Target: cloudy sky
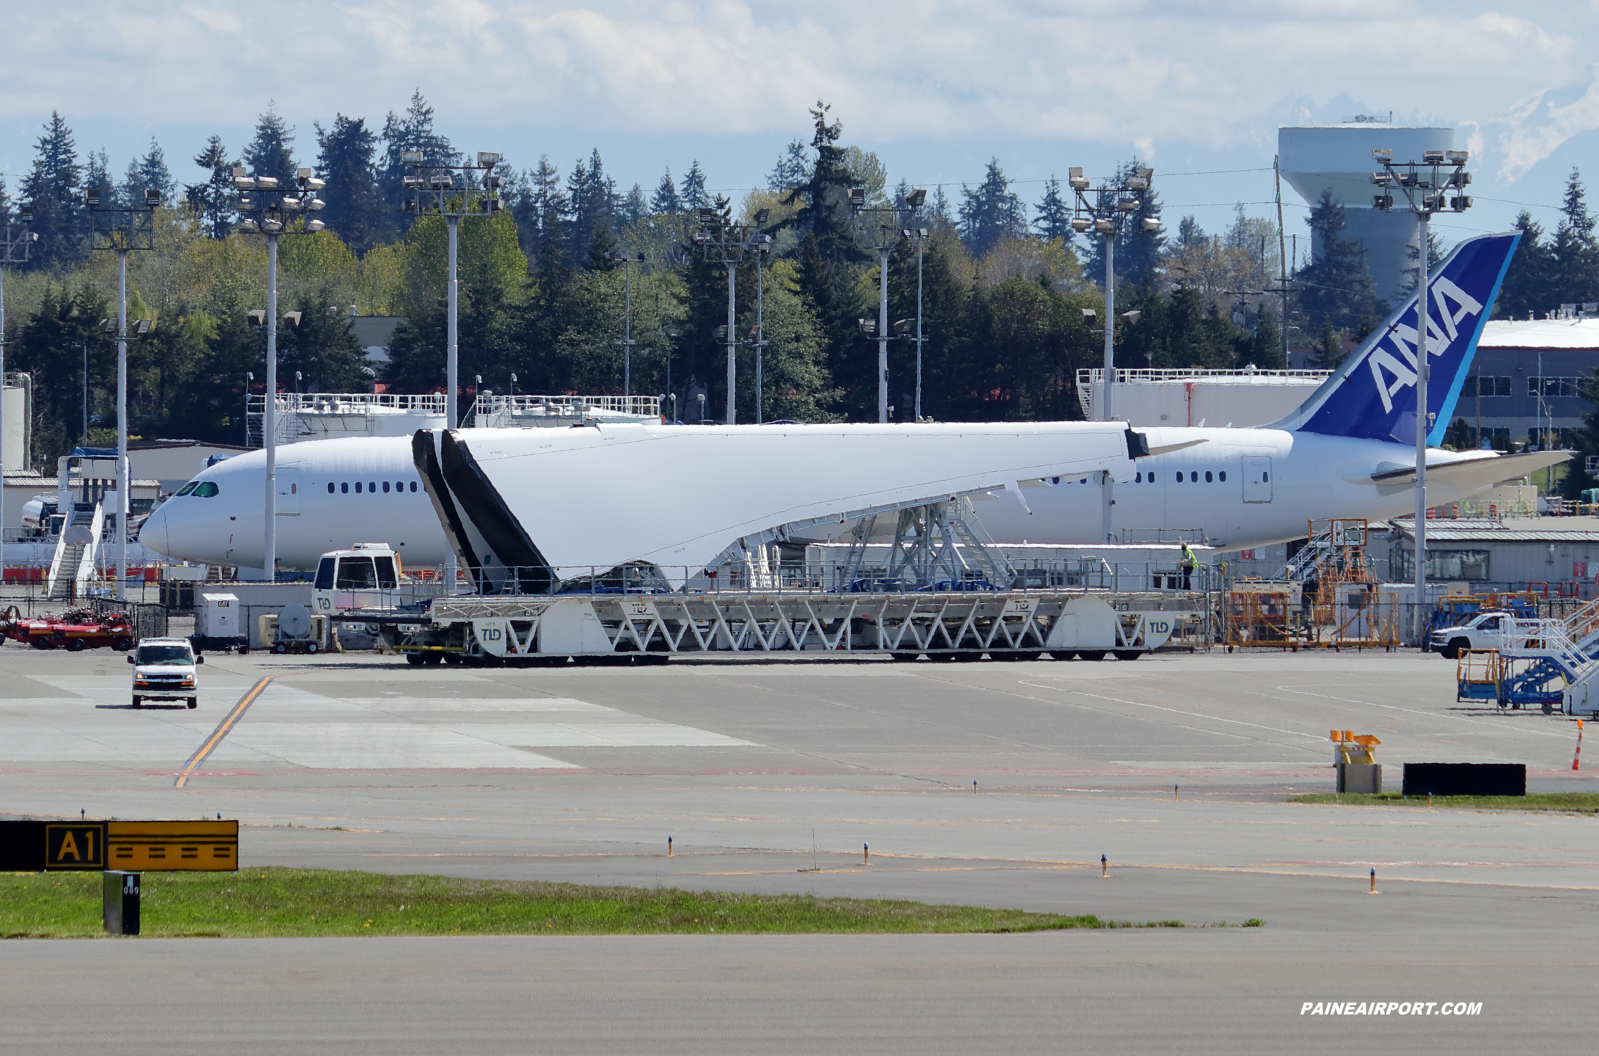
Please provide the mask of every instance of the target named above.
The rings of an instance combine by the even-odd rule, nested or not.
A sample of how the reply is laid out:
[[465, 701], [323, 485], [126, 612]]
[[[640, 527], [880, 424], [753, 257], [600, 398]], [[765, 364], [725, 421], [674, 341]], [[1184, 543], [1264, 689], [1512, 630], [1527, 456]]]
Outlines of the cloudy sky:
[[[596, 146], [619, 184], [652, 187], [667, 164], [679, 176], [697, 158], [715, 187], [738, 191], [759, 183], [788, 139], [809, 136], [807, 107], [826, 98], [850, 142], [879, 153], [892, 175], [920, 186], [973, 184], [995, 156], [1031, 203], [1042, 179], [1078, 163], [1097, 174], [1135, 153], [1155, 166], [1169, 221], [1193, 212], [1209, 230], [1225, 226], [1233, 202], [1266, 214], [1279, 125], [1335, 122], [1363, 113], [1456, 127], [1458, 144], [1472, 147], [1478, 209], [1440, 224], [1449, 238], [1504, 227], [1524, 202], [1550, 227], [1564, 178], [1574, 164], [1599, 179], [1599, 0], [1425, 3], [1414, 0], [1125, 0], [1115, 5], [1054, 0], [933, 0], [896, 4], [811, 0], [803, 5], [706, 0], [627, 0], [585, 5], [557, 0], [284, 0], [262, 5], [77, 0], [8, 16], [0, 75], [0, 171], [25, 171], [42, 123], [58, 109], [74, 130], [80, 150], [105, 147], [117, 172], [155, 136], [180, 181], [200, 178], [190, 160], [213, 131], [235, 152], [270, 101], [297, 130], [301, 158], [314, 156], [314, 125], [342, 112], [378, 125], [419, 87], [458, 148], [499, 150], [520, 166], [546, 153], [563, 169]], [[1303, 207], [1286, 187], [1290, 230], [1303, 230]]]

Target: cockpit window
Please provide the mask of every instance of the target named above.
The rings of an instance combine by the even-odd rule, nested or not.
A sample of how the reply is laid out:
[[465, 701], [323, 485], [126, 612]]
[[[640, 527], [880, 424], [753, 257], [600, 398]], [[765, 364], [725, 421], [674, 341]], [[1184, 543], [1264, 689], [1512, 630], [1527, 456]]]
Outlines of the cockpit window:
[[195, 488], [193, 493], [195, 497], [215, 497], [219, 492], [219, 487], [215, 482], [209, 481], [205, 481], [199, 483]]
[[183, 486], [176, 494], [179, 496], [184, 496], [188, 495], [196, 489], [199, 483], [191, 481]]

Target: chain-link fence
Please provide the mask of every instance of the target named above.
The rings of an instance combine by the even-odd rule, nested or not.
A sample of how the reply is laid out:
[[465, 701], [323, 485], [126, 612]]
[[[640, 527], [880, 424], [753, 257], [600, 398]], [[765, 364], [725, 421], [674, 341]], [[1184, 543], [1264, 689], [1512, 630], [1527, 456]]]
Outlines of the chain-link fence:
[[165, 637], [168, 633], [168, 611], [165, 606], [159, 604], [96, 598], [89, 601], [88, 606], [98, 614], [125, 613], [134, 627], [136, 638]]

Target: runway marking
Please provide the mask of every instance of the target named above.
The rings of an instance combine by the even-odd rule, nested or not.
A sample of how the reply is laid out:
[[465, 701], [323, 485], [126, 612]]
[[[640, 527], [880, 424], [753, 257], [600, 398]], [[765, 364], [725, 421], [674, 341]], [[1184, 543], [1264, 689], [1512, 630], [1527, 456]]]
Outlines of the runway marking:
[[[1322, 740], [1319, 736], [1303, 731], [1296, 731], [1198, 713], [1185, 710], [1089, 692], [1080, 689], [1042, 685], [1024, 680], [1019, 680], [1019, 684], [1035, 688], [1071, 693], [1103, 700], [1177, 714], [1201, 720], [1249, 727], [1313, 741]], [[1226, 731], [1209, 730], [1199, 726], [1195, 729], [1215, 735], [1227, 735]], [[1245, 735], [1231, 734], [1240, 737]]]
[[190, 777], [221, 742], [275, 676], [269, 675], [261, 679], [245, 693], [230, 712], [218, 725], [209, 737], [189, 759], [174, 781], [174, 788], [183, 788]]
[[1525, 729], [1505, 724], [1498, 724], [1489, 720], [1454, 714], [1431, 712], [1388, 704], [1383, 704], [1302, 690], [1289, 686], [1279, 686], [1277, 691], [1288, 693], [1418, 715], [1430, 718], [1446, 718], [1473, 725], [1487, 725], [1493, 733], [1516, 732], [1565, 740], [1569, 740], [1569, 734], [1564, 732]]

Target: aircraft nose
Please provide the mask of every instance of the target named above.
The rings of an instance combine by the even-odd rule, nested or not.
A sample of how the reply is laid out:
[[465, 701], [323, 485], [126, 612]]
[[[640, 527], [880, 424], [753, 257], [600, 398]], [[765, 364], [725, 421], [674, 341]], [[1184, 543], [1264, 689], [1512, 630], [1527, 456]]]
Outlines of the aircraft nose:
[[170, 557], [170, 549], [168, 516], [169, 508], [167, 504], [163, 505], [150, 513], [140, 528], [137, 538], [138, 542], [149, 549]]

